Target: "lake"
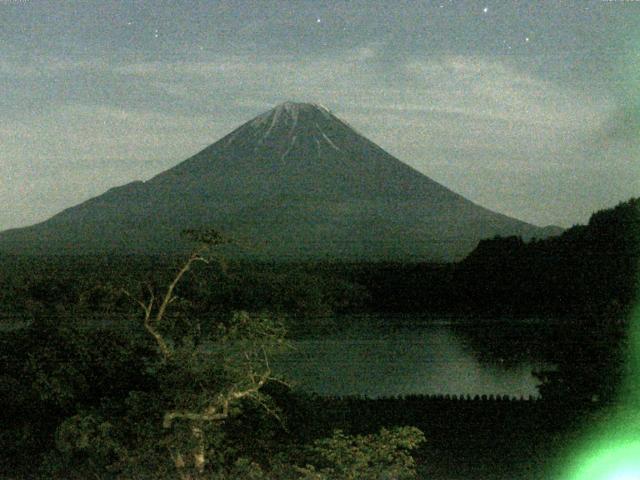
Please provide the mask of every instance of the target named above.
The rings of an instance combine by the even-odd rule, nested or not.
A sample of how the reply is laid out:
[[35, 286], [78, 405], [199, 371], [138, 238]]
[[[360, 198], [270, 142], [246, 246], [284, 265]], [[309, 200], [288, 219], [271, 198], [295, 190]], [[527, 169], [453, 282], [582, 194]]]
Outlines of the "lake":
[[323, 395], [362, 395], [374, 397], [414, 394], [424, 394], [537, 396], [537, 380], [532, 374], [533, 370], [553, 368], [545, 358], [543, 337], [548, 326], [546, 321], [485, 321], [480, 325], [463, 321], [413, 317], [372, 317], [339, 317], [332, 320], [337, 328], [320, 333], [311, 333], [292, 341], [293, 349], [275, 360], [274, 369], [303, 389]]
[[[273, 370], [304, 390], [322, 395], [362, 395], [370, 397], [381, 397], [413, 394], [538, 396], [536, 379], [531, 371], [553, 368], [553, 364], [547, 360], [553, 343], [552, 321], [532, 319], [526, 320], [502, 319], [496, 320], [483, 320], [480, 324], [463, 319], [444, 319], [416, 315], [402, 316], [367, 315], [351, 316], [344, 315], [327, 319], [303, 319], [314, 326], [291, 341], [292, 350], [273, 359]], [[0, 322], [1, 330], [9, 330], [22, 327], [27, 323], [12, 322]]]

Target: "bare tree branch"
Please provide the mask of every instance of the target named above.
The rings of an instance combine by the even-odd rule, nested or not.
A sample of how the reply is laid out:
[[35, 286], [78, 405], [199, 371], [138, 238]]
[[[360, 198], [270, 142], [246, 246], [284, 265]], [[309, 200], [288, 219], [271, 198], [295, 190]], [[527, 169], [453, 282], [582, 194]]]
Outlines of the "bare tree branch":
[[173, 292], [176, 286], [186, 272], [189, 271], [193, 263], [197, 261], [207, 262], [207, 260], [199, 254], [206, 249], [206, 245], [198, 249], [191, 254], [187, 261], [182, 267], [169, 285], [157, 312], [155, 318], [155, 322], [158, 323], [163, 319], [167, 306], [173, 301], [174, 297]]
[[193, 421], [201, 421], [206, 422], [219, 421], [227, 419], [229, 415], [229, 409], [232, 402], [234, 403], [242, 399], [255, 396], [271, 377], [271, 370], [266, 370], [251, 386], [239, 391], [235, 390], [236, 386], [232, 387], [225, 395], [220, 395], [216, 403], [206, 408], [202, 413], [187, 411], [176, 411], [164, 413], [163, 428], [170, 428], [174, 419], [185, 419]]
[[144, 311], [144, 321], [143, 323], [145, 328], [155, 340], [165, 360], [171, 358], [172, 352], [168, 345], [160, 333], [155, 328], [153, 324], [152, 313], [155, 302], [155, 296], [151, 287], [149, 285], [150, 297], [146, 304], [140, 300], [133, 297], [127, 290], [123, 290], [124, 293], [138, 303]]
[[[282, 345], [283, 330], [266, 323], [264, 318], [252, 318], [245, 312], [236, 312], [229, 327], [221, 323], [218, 352], [207, 351], [202, 345], [188, 341], [190, 337], [185, 337], [187, 341], [179, 344], [179, 339], [171, 338], [178, 345], [175, 356], [179, 361], [171, 364], [173, 374], [189, 376], [192, 386], [199, 385], [201, 390], [193, 400], [194, 407], [190, 409], [188, 402], [184, 410], [165, 411], [162, 424], [165, 429], [171, 428], [176, 420], [187, 421], [196, 446], [188, 452], [171, 451], [172, 458], [181, 479], [201, 478], [198, 474], [195, 478], [187, 470], [187, 463], [200, 474], [204, 473], [206, 462], [205, 434], [203, 428], [206, 423], [223, 422], [230, 417], [233, 406], [245, 399], [254, 401], [277, 419], [285, 427], [278, 413], [259, 391], [271, 380], [286, 384], [273, 376], [267, 352]], [[157, 343], [164, 362], [174, 357], [174, 348], [165, 339], [159, 328], [164, 320], [168, 307], [179, 298], [175, 293], [176, 287], [195, 262], [209, 263], [210, 259], [202, 255], [212, 246], [230, 242], [216, 231], [187, 230], [185, 235], [201, 243], [189, 256], [168, 285], [163, 295], [157, 296], [150, 286], [147, 302], [134, 298], [129, 292], [123, 291], [140, 306], [144, 313], [144, 327]], [[221, 386], [214, 382], [210, 387], [208, 378], [204, 374], [209, 375], [210, 367], [219, 368], [231, 375], [226, 386]], [[219, 365], [209, 356], [222, 354]], [[227, 267], [222, 258], [216, 258], [225, 272]]]

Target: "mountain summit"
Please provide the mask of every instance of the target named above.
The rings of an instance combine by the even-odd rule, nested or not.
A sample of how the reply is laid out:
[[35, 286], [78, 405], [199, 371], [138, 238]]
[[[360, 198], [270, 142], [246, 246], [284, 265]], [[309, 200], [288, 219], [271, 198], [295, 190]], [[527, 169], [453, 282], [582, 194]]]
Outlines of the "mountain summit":
[[498, 235], [546, 236], [555, 233], [488, 210], [473, 203], [406, 165], [358, 133], [324, 107], [315, 104], [286, 102], [250, 120], [220, 140], [174, 167], [145, 182], [135, 182], [119, 187], [62, 212], [39, 225], [0, 232], [0, 252], [72, 254], [95, 253], [163, 253], [179, 251], [185, 247], [178, 233], [187, 228], [212, 227], [258, 246], [254, 255], [263, 259], [298, 260], [417, 260], [444, 261], [460, 258], [472, 250], [481, 239]]

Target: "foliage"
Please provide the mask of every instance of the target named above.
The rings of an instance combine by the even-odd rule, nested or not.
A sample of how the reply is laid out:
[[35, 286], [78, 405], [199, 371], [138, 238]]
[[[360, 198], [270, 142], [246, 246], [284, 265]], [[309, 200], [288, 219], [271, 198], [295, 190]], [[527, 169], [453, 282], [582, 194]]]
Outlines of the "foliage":
[[608, 318], [579, 322], [563, 326], [561, 336], [562, 340], [557, 341], [558, 348], [554, 355], [555, 369], [533, 372], [540, 382], [538, 389], [542, 397], [548, 400], [558, 401], [605, 402], [609, 403], [615, 400], [618, 396], [625, 371], [627, 340], [627, 329], [625, 323], [614, 318]]
[[309, 449], [309, 456], [313, 465], [302, 470], [309, 479], [328, 480], [380, 480], [384, 479], [405, 480], [416, 478], [415, 462], [410, 452], [418, 447], [424, 440], [424, 434], [419, 430], [412, 427], [389, 429], [383, 428], [379, 434], [357, 435], [348, 435], [337, 429], [331, 438], [316, 440]]
[[[528, 242], [513, 237], [484, 240], [470, 257], [456, 265], [413, 264], [227, 265], [212, 261], [208, 246], [227, 242], [215, 232], [186, 233], [200, 243], [189, 259], [153, 257], [119, 258], [4, 258], [0, 286], [2, 314], [28, 322], [28, 326], [0, 334], [0, 476], [50, 478], [176, 478], [176, 468], [184, 478], [354, 478], [386, 471], [411, 472], [410, 451], [391, 430], [356, 436], [339, 433], [320, 441], [336, 426], [321, 405], [308, 410], [297, 399], [277, 394], [268, 358], [286, 346], [284, 321], [272, 312], [300, 315], [328, 314], [337, 311], [409, 311], [495, 315], [568, 314], [574, 318], [561, 324], [555, 340], [546, 339], [548, 360], [559, 365], [556, 372], [540, 372], [542, 397], [555, 400], [607, 400], [614, 397], [616, 380], [621, 374], [625, 326], [621, 320], [634, 297], [639, 255], [639, 199], [593, 215], [588, 225], [573, 227], [557, 238]], [[322, 427], [308, 425], [314, 415]]]
[[[304, 478], [337, 468], [346, 472], [365, 465], [345, 466], [345, 452], [335, 458], [334, 465], [311, 466], [333, 447], [320, 443], [308, 450], [295, 443], [303, 437], [287, 431], [288, 396], [272, 395], [279, 381], [271, 370], [270, 357], [286, 347], [284, 324], [272, 314], [238, 311], [207, 317], [207, 312], [184, 297], [181, 288], [187, 273], [196, 270], [196, 265], [208, 267], [211, 261], [208, 248], [226, 241], [212, 231], [196, 236], [200, 243], [174, 275], [150, 279], [145, 288], [130, 288], [119, 293], [111, 284], [89, 285], [89, 294], [61, 280], [50, 291], [43, 276], [29, 310], [32, 320], [28, 326], [0, 336], [1, 398], [3, 424], [0, 474], [38, 478], [179, 478], [183, 479], [246, 478]], [[375, 435], [368, 438], [382, 450], [377, 457], [362, 445], [361, 458], [369, 456], [371, 465], [382, 461], [389, 472], [396, 461], [399, 471], [411, 471], [406, 435], [384, 431], [378, 444]], [[142, 311], [142, 321], [130, 316], [121, 300], [128, 297]], [[302, 467], [295, 451], [306, 451], [307, 460]], [[105, 318], [95, 305], [111, 305]], [[355, 437], [356, 444], [365, 440]]]
[[247, 458], [240, 458], [229, 468], [209, 478], [224, 480], [242, 480], [246, 479], [261, 480], [408, 480], [416, 478], [416, 464], [410, 453], [417, 449], [424, 440], [424, 436], [420, 430], [412, 427], [398, 427], [391, 429], [382, 428], [378, 434], [356, 435], [348, 435], [337, 429], [331, 437], [317, 440], [310, 445], [278, 454], [266, 467]]
[[500, 309], [513, 312], [582, 315], [624, 314], [634, 300], [640, 255], [640, 199], [632, 199], [613, 208], [594, 213], [587, 226], [575, 226], [557, 237], [525, 243], [516, 238], [497, 238], [480, 242], [477, 248], [460, 266], [456, 274], [463, 295], [468, 297], [467, 303], [475, 310]]
[[[194, 274], [182, 279], [178, 288], [180, 297], [189, 299], [189, 314], [217, 313], [227, 315], [236, 310], [276, 312], [304, 318], [304, 324], [312, 317], [341, 313], [377, 312], [427, 312], [441, 314], [487, 316], [521, 316], [544, 315], [559, 316], [596, 315], [616, 309], [622, 314], [633, 302], [640, 259], [640, 200], [632, 199], [613, 208], [594, 213], [588, 225], [571, 227], [558, 237], [526, 242], [517, 237], [484, 239], [467, 258], [457, 264], [336, 263], [294, 264], [258, 263], [201, 264]], [[149, 256], [115, 257], [4, 258], [0, 275], [2, 308], [9, 314], [27, 315], [35, 309], [44, 308], [47, 314], [61, 305], [68, 309], [71, 305], [91, 311], [128, 315], [135, 313], [135, 305], [113, 292], [123, 286], [140, 299], [147, 292], [138, 290], [139, 285], [165, 286], [172, 280], [167, 274], [179, 263], [176, 257]], [[184, 233], [197, 241], [209, 240], [223, 243], [228, 240], [213, 233]]]

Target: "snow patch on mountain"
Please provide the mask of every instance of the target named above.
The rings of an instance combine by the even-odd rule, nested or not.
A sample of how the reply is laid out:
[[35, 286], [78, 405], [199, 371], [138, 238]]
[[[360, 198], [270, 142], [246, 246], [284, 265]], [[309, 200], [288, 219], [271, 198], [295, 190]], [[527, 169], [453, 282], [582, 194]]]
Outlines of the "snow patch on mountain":
[[340, 151], [340, 148], [335, 145], [333, 141], [329, 138], [317, 123], [315, 125], [318, 130], [323, 137], [335, 150]]
[[546, 236], [540, 229], [481, 208], [396, 159], [320, 105], [286, 102], [240, 126], [222, 139], [148, 181], [117, 188], [61, 213], [37, 226], [0, 233], [0, 250], [20, 254], [58, 253], [62, 254], [129, 253], [178, 253], [191, 246], [183, 243], [178, 233], [187, 226], [209, 225], [261, 246], [258, 256], [266, 260], [379, 260], [444, 261], [461, 258], [473, 249], [481, 239], [497, 235]]
[[297, 138], [298, 137], [294, 135], [292, 138], [292, 140], [289, 146], [282, 156], [281, 155], [281, 160], [283, 160], [283, 162], [285, 158], [291, 150], [296, 142]]

